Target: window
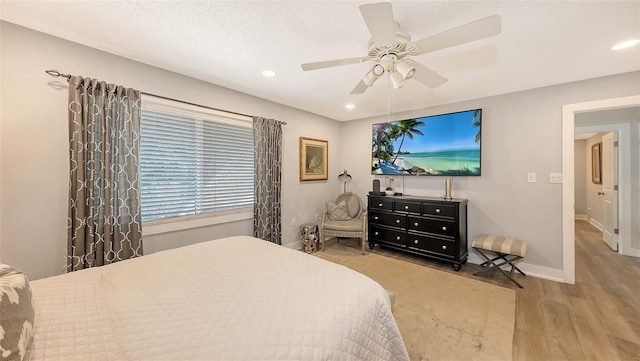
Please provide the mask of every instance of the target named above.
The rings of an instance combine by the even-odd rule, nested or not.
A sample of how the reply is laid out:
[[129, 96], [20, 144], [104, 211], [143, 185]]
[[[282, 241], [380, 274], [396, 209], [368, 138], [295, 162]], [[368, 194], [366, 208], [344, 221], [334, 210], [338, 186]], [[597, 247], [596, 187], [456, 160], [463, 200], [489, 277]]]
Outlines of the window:
[[142, 215], [143, 221], [157, 220], [171, 218], [178, 221], [188, 219], [194, 215], [207, 214], [212, 216], [231, 213], [251, 212], [254, 200], [254, 155], [252, 122], [250, 118], [152, 97], [145, 96], [143, 100], [140, 147]]

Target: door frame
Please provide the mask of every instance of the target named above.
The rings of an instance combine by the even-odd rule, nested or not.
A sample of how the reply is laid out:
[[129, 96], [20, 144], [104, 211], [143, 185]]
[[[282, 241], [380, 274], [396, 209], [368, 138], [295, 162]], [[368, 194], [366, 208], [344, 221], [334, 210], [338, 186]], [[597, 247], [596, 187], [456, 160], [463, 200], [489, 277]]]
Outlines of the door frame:
[[[640, 106], [640, 95], [616, 98], [564, 105], [562, 112], [562, 170], [563, 174], [562, 195], [563, 282], [573, 284], [575, 283], [575, 201], [574, 135], [576, 131], [575, 124], [575, 115], [580, 113]], [[620, 254], [629, 254], [623, 252], [630, 252], [631, 214], [631, 188], [629, 183], [620, 180], [630, 180], [630, 168], [620, 166], [619, 173], [619, 249]], [[580, 131], [602, 126], [606, 131], [617, 130], [620, 142], [618, 164], [630, 164], [630, 124], [624, 124], [608, 124], [580, 127]]]

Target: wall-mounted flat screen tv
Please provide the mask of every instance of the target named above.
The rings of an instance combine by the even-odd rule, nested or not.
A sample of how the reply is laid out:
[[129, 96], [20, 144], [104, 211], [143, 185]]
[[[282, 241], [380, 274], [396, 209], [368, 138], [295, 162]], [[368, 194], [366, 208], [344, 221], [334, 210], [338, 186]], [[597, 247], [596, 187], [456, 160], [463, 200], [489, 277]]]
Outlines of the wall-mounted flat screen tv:
[[481, 176], [481, 135], [482, 109], [474, 109], [466, 111], [401, 120], [373, 125], [372, 129], [372, 174], [400, 174], [426, 176]]

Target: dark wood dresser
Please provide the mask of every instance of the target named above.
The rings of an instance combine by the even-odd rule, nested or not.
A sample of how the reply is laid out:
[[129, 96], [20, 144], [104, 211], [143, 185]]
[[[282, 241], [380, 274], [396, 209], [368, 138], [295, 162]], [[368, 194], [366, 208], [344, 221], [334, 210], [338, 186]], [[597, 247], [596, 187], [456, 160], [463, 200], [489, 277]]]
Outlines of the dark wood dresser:
[[445, 200], [440, 198], [409, 196], [380, 196], [368, 195], [368, 242], [371, 249], [377, 244], [399, 250], [453, 263], [453, 267], [456, 271], [460, 270], [462, 264], [466, 263], [468, 255], [467, 232], [467, 206], [468, 200], [464, 199]]

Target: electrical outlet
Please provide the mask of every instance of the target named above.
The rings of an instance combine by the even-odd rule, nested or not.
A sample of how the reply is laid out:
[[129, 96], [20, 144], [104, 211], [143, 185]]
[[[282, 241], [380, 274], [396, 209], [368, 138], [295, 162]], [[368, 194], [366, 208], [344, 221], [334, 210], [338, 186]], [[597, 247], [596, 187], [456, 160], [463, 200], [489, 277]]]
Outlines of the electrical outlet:
[[550, 173], [550, 177], [549, 182], [553, 184], [559, 184], [563, 183], [563, 178], [562, 173]]
[[296, 218], [292, 218], [291, 221], [291, 226], [295, 226], [296, 224]]
[[314, 217], [315, 221], [317, 221], [321, 218], [319, 218], [319, 214], [315, 214], [315, 219]]
[[528, 173], [527, 178], [528, 182], [531, 183], [535, 183], [536, 181], [536, 173]]

